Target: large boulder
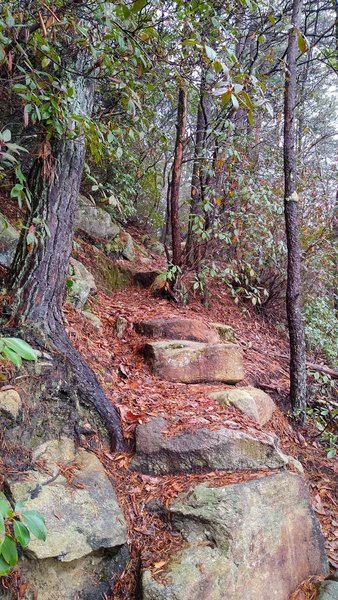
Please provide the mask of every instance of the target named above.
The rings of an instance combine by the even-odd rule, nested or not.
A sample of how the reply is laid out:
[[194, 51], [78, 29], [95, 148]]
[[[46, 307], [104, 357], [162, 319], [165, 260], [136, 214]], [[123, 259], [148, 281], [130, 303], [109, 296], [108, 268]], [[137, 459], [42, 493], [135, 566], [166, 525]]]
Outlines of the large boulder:
[[8, 268], [10, 267], [13, 260], [20, 235], [18, 231], [8, 223], [4, 216], [0, 213], [0, 266]]
[[182, 533], [187, 543], [184, 549], [173, 558], [164, 572], [165, 584], [153, 579], [149, 571], [145, 572], [143, 578], [143, 600], [185, 600], [189, 598], [198, 600], [286, 600], [301, 582], [308, 577], [326, 573], [328, 568], [321, 531], [311, 507], [306, 484], [302, 478], [287, 472], [239, 484], [215, 488], [202, 484], [185, 494], [180, 495], [170, 508], [174, 526]]
[[93, 275], [89, 272], [83, 264], [74, 258], [71, 258], [69, 264], [69, 278], [67, 282], [67, 295], [70, 302], [78, 309], [83, 309], [90, 294], [96, 293], [97, 289]]
[[[33, 461], [44, 461], [46, 470], [37, 470], [27, 471], [25, 481], [9, 482], [10, 490], [14, 499], [24, 501], [26, 510], [36, 510], [42, 513], [45, 518], [48, 534], [46, 541], [32, 540], [28, 549], [39, 559], [54, 558], [67, 562], [89, 555], [94, 551], [114, 548], [126, 542], [126, 524], [111, 484], [106, 475], [103, 467], [95, 455], [82, 449], [75, 451], [74, 442], [68, 438], [62, 437], [60, 439], [44, 443], [33, 452]], [[69, 485], [62, 471], [62, 466], [68, 468], [73, 477], [73, 484]]]
[[246, 433], [228, 429], [224, 427], [217, 430], [201, 428], [171, 436], [165, 434], [170, 428], [170, 424], [162, 417], [152, 418], [148, 423], [137, 426], [136, 434], [136, 453], [131, 463], [131, 468], [152, 475], [162, 475], [182, 473], [194, 473], [218, 470], [232, 471], [246, 469], [281, 468], [288, 462], [288, 458], [277, 448], [275, 437], [270, 435], [260, 434], [252, 432]]
[[75, 230], [83, 232], [91, 239], [106, 242], [110, 241], [115, 238], [120, 232], [120, 227], [113, 222], [110, 215], [104, 210], [98, 207], [88, 199], [80, 195], [78, 200], [78, 204], [75, 216]]
[[75, 597], [91, 600], [109, 592], [112, 573], [112, 559], [116, 560], [127, 539], [127, 530], [124, 518], [116, 499], [115, 492], [98, 458], [93, 454], [81, 449], [76, 450], [73, 441], [68, 438], [63, 437], [42, 444], [33, 453], [33, 460], [38, 467], [25, 473], [25, 479], [20, 481], [7, 481], [9, 491], [14, 500], [24, 502], [25, 510], [37, 510], [44, 516], [48, 532], [46, 542], [34, 539], [30, 542], [28, 555], [36, 560], [24, 560], [23, 567], [29, 586], [29, 590], [34, 589], [41, 600], [63, 600]]
[[155, 375], [169, 381], [187, 383], [215, 382], [234, 383], [240, 382], [244, 378], [243, 357], [241, 348], [235, 344], [227, 343], [210, 344], [198, 342], [174, 340], [170, 342], [166, 341], [147, 343], [144, 348], [145, 357]]
[[187, 340], [215, 344], [223, 342], [216, 326], [208, 326], [202, 321], [195, 319], [177, 317], [168, 319], [164, 318], [158, 318], [145, 321], [137, 322], [133, 325], [137, 332], [149, 338], [156, 339]]
[[209, 394], [210, 397], [218, 402], [221, 406], [232, 405], [234, 406], [243, 413], [247, 415], [261, 425], [263, 425], [268, 422], [271, 418], [276, 406], [270, 396], [261, 390], [253, 387], [245, 387], [241, 388], [228, 389], [214, 392]]

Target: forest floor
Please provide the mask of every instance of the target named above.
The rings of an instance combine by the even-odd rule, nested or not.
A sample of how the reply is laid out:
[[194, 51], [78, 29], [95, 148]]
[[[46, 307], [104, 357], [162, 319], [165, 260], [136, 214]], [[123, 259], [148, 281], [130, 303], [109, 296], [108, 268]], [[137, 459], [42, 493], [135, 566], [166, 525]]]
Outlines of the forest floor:
[[[273, 432], [278, 436], [281, 448], [301, 462], [308, 482], [314, 510], [320, 521], [325, 538], [327, 555], [332, 569], [338, 569], [338, 459], [327, 459], [317, 431], [310, 423], [300, 429], [293, 420], [288, 402], [288, 344], [286, 335], [252, 309], [244, 311], [236, 305], [223, 286], [216, 284], [211, 288], [209, 307], [204, 308], [197, 294], [186, 307], [161, 298], [155, 298], [151, 290], [132, 287], [108, 295], [98, 286], [97, 295], [89, 300], [90, 310], [101, 319], [103, 326], [99, 331], [67, 302], [64, 308], [68, 336], [96, 374], [107, 395], [119, 410], [125, 435], [132, 445], [136, 426], [155, 416], [170, 416], [170, 436], [182, 430], [202, 426], [216, 429], [227, 419], [235, 429], [253, 428], [259, 431]], [[133, 323], [155, 317], [169, 318], [178, 316], [202, 319], [207, 323], [220, 322], [233, 326], [237, 343], [243, 348], [246, 377], [244, 384], [259, 387], [271, 395], [278, 407], [269, 423], [262, 427], [232, 407], [220, 407], [208, 394], [221, 386], [172, 383], [160, 380], [153, 376], [143, 359], [141, 349], [145, 340], [133, 330]], [[167, 562], [182, 545], [182, 538], [172, 529], [169, 522], [146, 510], [147, 504], [156, 497], [166, 506], [181, 492], [194, 486], [201, 481], [208, 481], [215, 486], [240, 482], [266, 475], [267, 471], [243, 471], [239, 473], [215, 472], [199, 475], [152, 477], [129, 471], [131, 453], [111, 454], [103, 445], [96, 451], [112, 481], [129, 526], [129, 544], [131, 559], [129, 565], [116, 582], [111, 600], [133, 600], [137, 591], [135, 587], [140, 569], [148, 568], [159, 578]], [[78, 238], [76, 257], [94, 273], [94, 248]], [[292, 600], [313, 600], [316, 595], [316, 581], [307, 581], [292, 595]], [[21, 211], [0, 197], [0, 208], [12, 223], [21, 218]], [[117, 317], [124, 317], [128, 323], [123, 339], [117, 339], [115, 325]], [[152, 263], [144, 264], [144, 270], [159, 269], [165, 270], [165, 260], [154, 256]], [[137, 231], [130, 231], [135, 238]]]
[[[238, 429], [254, 428], [260, 431], [273, 432], [278, 436], [282, 450], [301, 461], [309, 484], [313, 507], [320, 521], [325, 536], [327, 552], [331, 568], [338, 569], [338, 460], [327, 459], [316, 429], [309, 424], [302, 428], [295, 427], [288, 404], [288, 345], [286, 335], [278, 332], [275, 326], [252, 312], [242, 310], [233, 301], [222, 285], [214, 285], [211, 291], [209, 308], [204, 308], [196, 295], [187, 306], [180, 306], [168, 300], [156, 298], [149, 289], [129, 288], [109, 296], [100, 290], [90, 302], [91, 311], [102, 320], [103, 328], [97, 332], [70, 304], [65, 307], [68, 335], [96, 373], [106, 393], [120, 412], [125, 436], [132, 441], [136, 426], [155, 416], [171, 416], [169, 436], [181, 430], [199, 426], [216, 428], [227, 419]], [[278, 407], [269, 423], [261, 427], [232, 407], [222, 407], [208, 397], [209, 392], [221, 386], [172, 383], [160, 380], [153, 376], [143, 360], [141, 350], [145, 340], [133, 330], [132, 323], [156, 317], [170, 318], [179, 316], [202, 319], [206, 322], [222, 322], [234, 328], [237, 343], [243, 348], [246, 377], [244, 383], [260, 387], [272, 396]], [[266, 471], [233, 473], [215, 472], [207, 474], [158, 477], [150, 477], [128, 470], [131, 454], [125, 453], [113, 455], [103, 449], [99, 454], [113, 482], [129, 525], [132, 562], [129, 567], [118, 580], [114, 589], [113, 600], [133, 600], [136, 571], [149, 567], [155, 575], [160, 575], [168, 561], [181, 545], [181, 537], [171, 530], [170, 525], [146, 510], [147, 503], [156, 498], [167, 505], [181, 492], [194, 486], [200, 481], [208, 481], [215, 486], [239, 482], [266, 475]], [[316, 587], [315, 582], [305, 582], [294, 595], [293, 600], [309, 600], [315, 597]], [[91, 264], [91, 247], [81, 241], [81, 249], [77, 256], [90, 270]], [[116, 317], [123, 317], [129, 322], [123, 339], [117, 339], [115, 325]], [[161, 267], [161, 259], [156, 259], [152, 265], [147, 264], [146, 269]]]

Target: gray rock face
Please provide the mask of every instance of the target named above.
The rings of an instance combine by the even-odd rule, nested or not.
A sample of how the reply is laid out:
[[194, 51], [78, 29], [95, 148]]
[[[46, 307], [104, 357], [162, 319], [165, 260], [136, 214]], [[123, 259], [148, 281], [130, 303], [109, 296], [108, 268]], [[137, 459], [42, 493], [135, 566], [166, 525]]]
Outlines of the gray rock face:
[[316, 518], [311, 508], [306, 485], [303, 479], [288, 472], [240, 484], [214, 488], [199, 484], [192, 492], [180, 495], [170, 508], [174, 524], [180, 530], [187, 542], [187, 546], [170, 562], [165, 572], [166, 583], [162, 584], [154, 580], [148, 571], [143, 578], [143, 600], [226, 600], [288, 600], [290, 595], [302, 581], [311, 575], [326, 573], [328, 568], [324, 550], [323, 538]]
[[[87, 557], [67, 563], [62, 563], [54, 559], [48, 559], [41, 561], [34, 561], [27, 559], [19, 562], [24, 579], [28, 582], [28, 588], [23, 600], [32, 600], [36, 597], [40, 600], [97, 600], [111, 596], [111, 588], [115, 578], [128, 564], [128, 552], [125, 545], [111, 556], [104, 556], [100, 553], [95, 553]], [[1, 600], [13, 600], [12, 594], [5, 598], [1, 595]]]
[[138, 426], [136, 432], [136, 453], [131, 464], [131, 468], [147, 474], [160, 475], [183, 473], [192, 473], [219, 470], [226, 470], [231, 471], [244, 469], [281, 468], [288, 462], [288, 458], [278, 449], [274, 438], [265, 434], [255, 434], [240, 432], [224, 428], [215, 431], [202, 428], [196, 429], [191, 432], [169, 437], [161, 432], [170, 430], [170, 424], [164, 419], [159, 417], [151, 419], [148, 423]]
[[149, 342], [144, 347], [144, 354], [154, 374], [163, 379], [174, 382], [191, 383], [213, 382], [236, 383], [244, 379], [243, 356], [241, 348], [235, 344], [227, 343], [210, 344], [190, 341], [182, 341], [177, 340], [169, 342]]
[[338, 600], [338, 582], [329, 580], [321, 583], [317, 600]]
[[9, 224], [2, 214], [0, 214], [0, 266], [6, 267], [6, 268], [10, 267], [13, 260], [20, 235], [18, 231], [13, 227]]
[[96, 293], [97, 289], [93, 275], [89, 272], [83, 264], [72, 257], [69, 264], [69, 269], [72, 282], [72, 286], [67, 288], [67, 295], [70, 302], [77, 308], [82, 310], [90, 294]]
[[21, 411], [22, 406], [22, 402], [19, 394], [15, 389], [11, 388], [12, 389], [2, 390], [0, 392], [0, 421], [1, 417], [10, 422], [15, 423]]
[[85, 197], [80, 196], [78, 202], [75, 218], [75, 230], [81, 231], [94, 240], [98, 240], [107, 242], [115, 238], [120, 233], [120, 227], [113, 222], [108, 212], [98, 207]]
[[[34, 460], [44, 460], [48, 471], [28, 471], [26, 481], [9, 482], [11, 492], [15, 500], [25, 501], [25, 509], [39, 511], [45, 518], [48, 534], [46, 542], [33, 539], [28, 547], [38, 559], [56, 558], [61, 561], [68, 562], [87, 556], [95, 551], [115, 549], [126, 542], [126, 524], [122, 513], [117, 502], [113, 488], [96, 456], [82, 449], [76, 452], [72, 440], [63, 437], [59, 440], [52, 440], [37, 448], [33, 456]], [[69, 485], [60, 471], [60, 464], [78, 466], [74, 481], [79, 487]], [[56, 475], [55, 479], [49, 482]]]
[[253, 387], [244, 387], [242, 388], [228, 389], [220, 391], [212, 392], [209, 396], [217, 401], [221, 406], [232, 405], [242, 412], [250, 417], [262, 426], [270, 420], [276, 407], [270, 396], [261, 390]]

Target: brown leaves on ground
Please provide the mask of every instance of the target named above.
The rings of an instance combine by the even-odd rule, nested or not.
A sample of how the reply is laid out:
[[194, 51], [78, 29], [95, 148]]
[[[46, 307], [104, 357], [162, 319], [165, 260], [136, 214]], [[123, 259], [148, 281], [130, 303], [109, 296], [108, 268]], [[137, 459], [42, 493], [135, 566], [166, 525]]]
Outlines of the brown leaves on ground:
[[[214, 321], [223, 322], [234, 327], [237, 341], [243, 348], [247, 377], [244, 383], [261, 387], [270, 393], [281, 408], [285, 408], [289, 381], [286, 360], [278, 357], [287, 354], [287, 340], [277, 333], [273, 326], [258, 317], [243, 313], [232, 301], [224, 290], [214, 287], [210, 309], [203, 308], [197, 298], [187, 307], [181, 307], [162, 299], [154, 299], [150, 291], [131, 288], [115, 293], [111, 298], [99, 291], [95, 299], [91, 301], [91, 309], [103, 322], [103, 329], [98, 332], [69, 305], [65, 308], [68, 335], [96, 373], [106, 393], [119, 409], [126, 438], [133, 439], [136, 426], [154, 416], [170, 416], [170, 429], [166, 435], [174, 435], [184, 430], [199, 427], [218, 428], [221, 424], [238, 429], [253, 428], [257, 431], [273, 432], [278, 436], [282, 449], [302, 462], [308, 479], [315, 512], [320, 520], [326, 539], [327, 552], [333, 568], [338, 560], [337, 535], [337, 511], [338, 483], [333, 461], [326, 458], [313, 429], [308, 426], [299, 430], [293, 428], [281, 410], [276, 410], [271, 421], [263, 428], [232, 407], [221, 407], [207, 396], [210, 392], [225, 386], [205, 385], [190, 385], [161, 381], [154, 377], [144, 362], [140, 351], [145, 340], [134, 332], [131, 326], [133, 322], [158, 317], [188, 316], [202, 318], [206, 323]], [[213, 473], [194, 475], [151, 477], [129, 471], [130, 456], [126, 454], [111, 455], [103, 449], [98, 453], [114, 484], [118, 498], [129, 525], [131, 561], [114, 586], [113, 600], [130, 600], [134, 598], [136, 577], [140, 569], [150, 568], [155, 576], [161, 576], [169, 560], [182, 546], [182, 539], [172, 528], [165, 509], [177, 495], [201, 482], [216, 486], [242, 482], [265, 475], [269, 472]], [[291, 600], [312, 600], [315, 582], [305, 582], [293, 596]], [[126, 318], [130, 324], [123, 339], [116, 339], [115, 322], [118, 315]], [[89, 269], [90, 253], [86, 252], [86, 265]]]

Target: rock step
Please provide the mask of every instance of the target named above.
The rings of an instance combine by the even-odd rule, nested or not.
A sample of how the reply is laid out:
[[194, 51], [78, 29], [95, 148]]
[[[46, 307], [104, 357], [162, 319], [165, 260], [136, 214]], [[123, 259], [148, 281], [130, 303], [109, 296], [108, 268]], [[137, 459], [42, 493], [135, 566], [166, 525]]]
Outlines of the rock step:
[[234, 342], [234, 332], [231, 326], [220, 323], [212, 323], [208, 325], [201, 321], [196, 319], [176, 317], [168, 319], [164, 318], [160, 318], [144, 321], [134, 323], [134, 327], [137, 332], [149, 338], [154, 339], [187, 340], [215, 344], [223, 342]]
[[136, 453], [131, 463], [131, 468], [143, 473], [157, 476], [184, 473], [196, 473], [219, 470], [234, 471], [246, 469], [280, 468], [288, 464], [289, 458], [278, 449], [275, 436], [258, 433], [252, 430], [248, 433], [236, 431], [224, 427], [214, 431], [206, 428], [198, 428], [191, 432], [184, 432], [170, 438], [162, 432], [170, 430], [170, 423], [160, 416], [151, 419], [148, 423], [138, 426], [136, 430]]
[[172, 341], [150, 342], [144, 345], [144, 355], [154, 374], [162, 379], [173, 382], [192, 383], [210, 383], [221, 382], [233, 384], [242, 381], [244, 377], [243, 360], [243, 354], [240, 347], [231, 343], [223, 343], [211, 344], [191, 341], [176, 340]]
[[[300, 477], [286, 472], [272, 476], [217, 488], [201, 484], [186, 493], [179, 495], [170, 508], [173, 524], [182, 534], [187, 543], [183, 550], [174, 556], [164, 572], [164, 583], [154, 580], [148, 570], [143, 575], [143, 600], [225, 600], [288, 600], [291, 594], [303, 580], [309, 577], [327, 573], [328, 567], [324, 549], [324, 543], [319, 524], [311, 507], [306, 482]], [[326, 599], [332, 596], [320, 596]]]
[[268, 422], [271, 418], [276, 406], [271, 397], [262, 390], [252, 387], [244, 387], [240, 388], [228, 389], [213, 392], [209, 394], [209, 397], [217, 401], [222, 406], [232, 405], [261, 425], [263, 425]]

